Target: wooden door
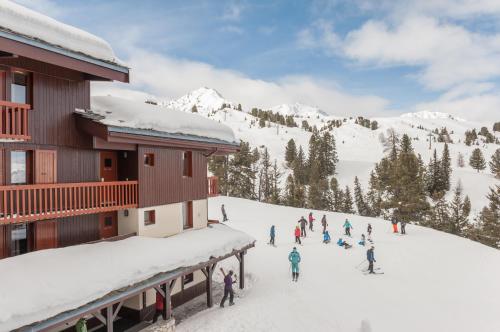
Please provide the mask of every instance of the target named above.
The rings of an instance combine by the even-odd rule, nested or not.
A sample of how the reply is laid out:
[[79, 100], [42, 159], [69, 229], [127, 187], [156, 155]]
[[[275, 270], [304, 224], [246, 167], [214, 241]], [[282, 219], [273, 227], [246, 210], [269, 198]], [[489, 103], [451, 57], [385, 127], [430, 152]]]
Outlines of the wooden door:
[[35, 155], [35, 183], [57, 183], [57, 152], [54, 150], [36, 150]]
[[6, 71], [0, 69], [0, 100], [5, 101], [6, 99]]
[[102, 180], [107, 182], [112, 181], [117, 181], [118, 176], [117, 163], [117, 151], [100, 151], [100, 176]]
[[10, 229], [9, 225], [0, 225], [0, 259], [5, 258], [11, 256], [9, 255], [10, 249], [10, 238], [9, 233], [10, 235]]
[[35, 232], [34, 230], [35, 235], [34, 244], [35, 250], [40, 250], [53, 248], [57, 248], [58, 239], [57, 232], [57, 221], [53, 220], [44, 220], [42, 221], [37, 221], [35, 224]]
[[118, 235], [117, 219], [117, 211], [112, 211], [114, 212], [110, 212], [100, 213], [99, 216], [100, 238], [108, 238], [113, 237]]

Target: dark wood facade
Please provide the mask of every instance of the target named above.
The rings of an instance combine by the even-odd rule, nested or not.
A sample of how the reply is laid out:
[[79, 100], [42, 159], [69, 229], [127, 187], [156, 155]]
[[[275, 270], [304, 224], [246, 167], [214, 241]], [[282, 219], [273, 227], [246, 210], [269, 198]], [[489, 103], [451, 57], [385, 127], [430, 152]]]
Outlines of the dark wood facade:
[[[179, 150], [139, 146], [138, 153], [140, 162], [138, 175], [139, 181], [139, 207], [155, 206], [194, 200], [203, 199], [207, 197], [207, 159], [202, 152], [193, 151], [192, 156], [192, 177], [183, 176], [183, 150]], [[147, 166], [143, 164], [142, 159], [145, 153], [153, 154], [155, 161], [154, 167]]]

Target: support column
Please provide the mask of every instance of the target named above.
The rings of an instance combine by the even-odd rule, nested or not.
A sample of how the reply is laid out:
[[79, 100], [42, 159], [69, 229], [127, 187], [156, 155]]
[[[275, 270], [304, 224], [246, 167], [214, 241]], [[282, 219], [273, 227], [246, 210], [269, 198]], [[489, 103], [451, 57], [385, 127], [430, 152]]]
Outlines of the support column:
[[107, 332], [113, 332], [113, 320], [114, 322], [113, 315], [113, 306], [111, 305], [106, 308], [106, 322]]
[[213, 270], [211, 266], [207, 266], [206, 269], [206, 287], [207, 301], [207, 305], [209, 308], [213, 307], [213, 301], [212, 284], [212, 280]]
[[245, 282], [244, 269], [244, 259], [245, 251], [244, 251], [240, 253], [239, 265], [240, 273], [240, 289], [244, 289]]
[[162, 287], [164, 291], [163, 303], [165, 320], [167, 321], [171, 318], [172, 314], [171, 299], [171, 292], [170, 283], [166, 282]]

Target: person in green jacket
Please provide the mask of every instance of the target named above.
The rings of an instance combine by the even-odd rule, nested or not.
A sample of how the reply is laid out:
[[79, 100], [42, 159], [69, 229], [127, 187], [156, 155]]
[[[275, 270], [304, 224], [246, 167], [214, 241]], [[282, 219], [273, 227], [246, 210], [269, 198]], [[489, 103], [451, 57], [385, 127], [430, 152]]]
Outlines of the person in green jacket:
[[299, 253], [296, 248], [295, 246], [292, 251], [289, 255], [288, 258], [291, 264], [292, 276], [292, 281], [297, 281], [299, 274], [299, 264], [301, 260], [301, 257]]
[[86, 322], [85, 318], [80, 318], [76, 324], [75, 327], [77, 332], [87, 332], [87, 329]]

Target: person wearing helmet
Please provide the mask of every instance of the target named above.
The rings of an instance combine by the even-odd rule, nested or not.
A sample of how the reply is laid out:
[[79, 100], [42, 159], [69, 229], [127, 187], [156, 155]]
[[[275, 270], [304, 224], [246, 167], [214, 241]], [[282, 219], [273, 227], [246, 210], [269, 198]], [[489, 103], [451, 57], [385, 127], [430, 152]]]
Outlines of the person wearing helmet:
[[370, 274], [374, 274], [374, 264], [372, 263], [376, 262], [374, 255], [374, 246], [371, 246], [371, 248], [367, 250], [367, 259], [369, 263], [369, 267], [368, 269]]
[[301, 261], [301, 257], [299, 253], [296, 248], [295, 246], [292, 251], [290, 253], [288, 257], [290, 264], [291, 262], [292, 277], [292, 281], [297, 281], [299, 274], [299, 264]]

